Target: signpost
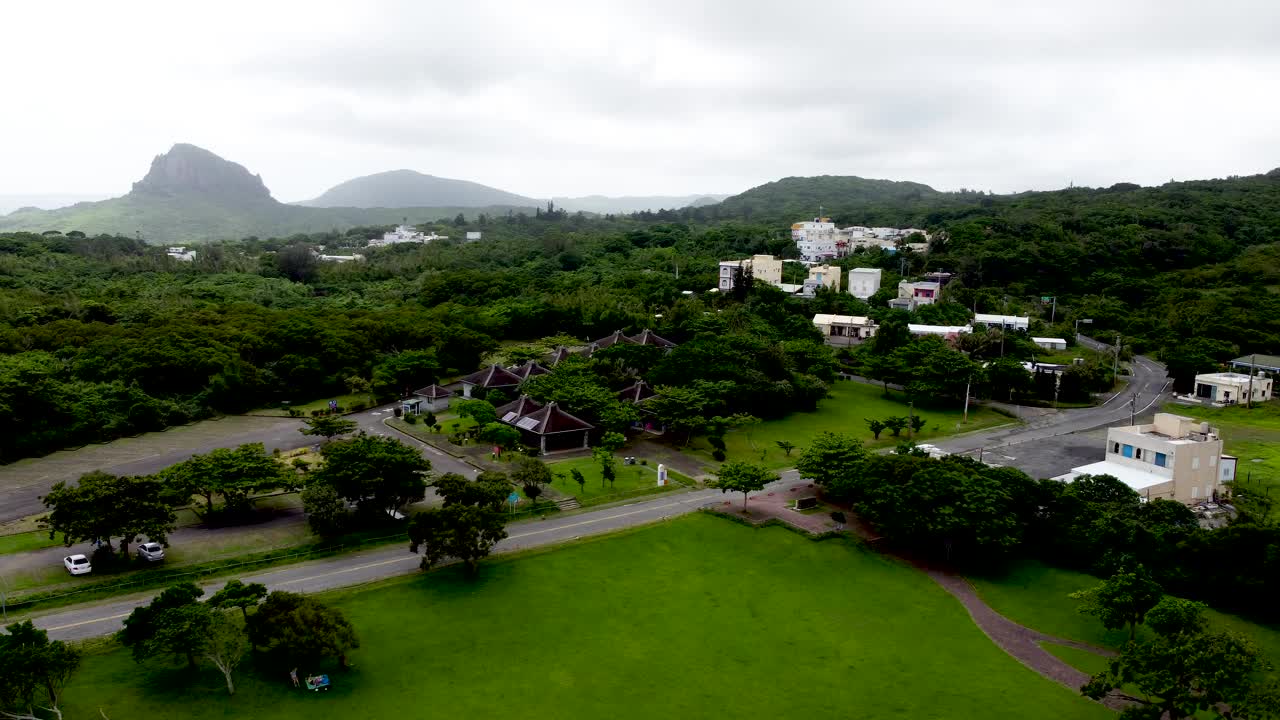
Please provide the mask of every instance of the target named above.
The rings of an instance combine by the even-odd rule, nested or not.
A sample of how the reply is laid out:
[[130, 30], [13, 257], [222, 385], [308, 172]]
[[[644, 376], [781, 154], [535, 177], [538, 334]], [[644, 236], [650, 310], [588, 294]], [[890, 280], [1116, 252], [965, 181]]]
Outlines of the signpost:
[[513, 507], [518, 504], [519, 500], [518, 494], [513, 490], [507, 498], [508, 503]]

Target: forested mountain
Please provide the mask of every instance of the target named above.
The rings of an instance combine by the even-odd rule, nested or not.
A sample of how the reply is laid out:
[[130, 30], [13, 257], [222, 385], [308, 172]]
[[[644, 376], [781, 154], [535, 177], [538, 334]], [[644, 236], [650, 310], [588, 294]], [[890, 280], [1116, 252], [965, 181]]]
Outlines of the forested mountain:
[[464, 213], [472, 216], [482, 211], [495, 216], [517, 208], [514, 204], [488, 207], [318, 208], [308, 208], [280, 203], [272, 197], [263, 180], [239, 165], [193, 145], [177, 144], [167, 153], [156, 157], [147, 175], [125, 196], [53, 210], [23, 209], [0, 217], [0, 230], [81, 232], [91, 235], [103, 233], [136, 236], [156, 245], [256, 236], [263, 237], [327, 231], [365, 225], [390, 225], [406, 220], [412, 223], [430, 222]]
[[500, 205], [530, 207], [542, 205], [540, 201], [473, 182], [433, 176], [405, 169], [374, 174], [349, 180], [331, 188], [318, 197], [298, 204], [306, 207], [391, 208], [440, 207], [474, 208]]

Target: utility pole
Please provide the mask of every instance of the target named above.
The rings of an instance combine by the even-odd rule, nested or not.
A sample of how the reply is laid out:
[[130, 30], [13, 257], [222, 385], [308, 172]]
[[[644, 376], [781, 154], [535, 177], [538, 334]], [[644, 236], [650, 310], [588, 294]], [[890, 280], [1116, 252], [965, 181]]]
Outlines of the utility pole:
[[1051, 325], [1055, 323], [1056, 317], [1056, 296], [1053, 296], [1052, 302], [1051, 317]]
[[966, 387], [964, 405], [963, 423], [967, 424], [968, 420], [969, 409], [970, 387], [972, 378], [972, 374], [966, 381]]
[[1113, 383], [1118, 376], [1118, 358], [1121, 347], [1121, 337], [1119, 333], [1117, 333], [1114, 347], [1113, 370]]
[[1130, 401], [1131, 411], [1131, 415], [1130, 426], [1133, 426], [1135, 423], [1136, 411], [1136, 406], [1138, 399], [1138, 393], [1135, 391]]
[[1247, 404], [1246, 405], [1247, 409], [1251, 409], [1252, 405], [1251, 403], [1252, 399], [1253, 383], [1254, 375], [1256, 372], [1256, 353], [1251, 356], [1251, 363], [1249, 380]]
[[909, 423], [908, 428], [909, 436], [909, 440], [913, 440], [914, 434], [914, 422], [913, 424], [914, 412], [913, 401], [909, 401]]

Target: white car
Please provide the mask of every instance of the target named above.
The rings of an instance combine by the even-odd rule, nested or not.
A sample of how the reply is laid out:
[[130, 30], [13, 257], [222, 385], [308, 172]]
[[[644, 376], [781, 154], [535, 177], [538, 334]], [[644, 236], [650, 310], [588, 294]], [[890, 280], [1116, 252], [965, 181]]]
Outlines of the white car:
[[82, 554], [77, 554], [64, 557], [63, 562], [65, 567], [71, 575], [76, 575], [87, 574], [91, 572], [91, 564], [89, 558]]
[[163, 546], [158, 543], [152, 542], [146, 542], [138, 546], [137, 551], [138, 558], [151, 562], [155, 562], [163, 560], [165, 555]]

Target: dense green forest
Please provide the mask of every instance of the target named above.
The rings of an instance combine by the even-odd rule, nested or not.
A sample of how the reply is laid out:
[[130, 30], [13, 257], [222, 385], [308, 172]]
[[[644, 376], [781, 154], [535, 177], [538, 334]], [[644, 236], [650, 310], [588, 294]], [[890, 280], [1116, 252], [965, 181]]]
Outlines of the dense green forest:
[[[4, 407], [0, 454], [5, 460], [283, 400], [307, 401], [366, 383], [386, 397], [410, 386], [471, 371], [501, 343], [565, 334], [583, 341], [648, 327], [689, 347], [652, 368], [654, 378], [668, 385], [731, 382], [714, 393], [728, 400], [717, 412], [764, 415], [810, 405], [834, 367], [809, 321], [814, 312], [872, 314], [886, 326], [885, 339], [843, 357], [850, 369], [915, 387], [921, 395], [951, 396], [973, 361], [1026, 355], [1027, 343], [988, 334], [966, 340], [970, 359], [904, 335], [905, 322], [963, 322], [965, 310], [1034, 314], [1034, 330], [1069, 337], [1074, 319], [1090, 318], [1095, 336], [1122, 335], [1125, 346], [1159, 355], [1182, 380], [1244, 352], [1280, 352], [1280, 171], [1269, 175], [1143, 188], [1078, 189], [1000, 197], [977, 193], [936, 193], [923, 186], [842, 178], [789, 179], [758, 188], [719, 205], [596, 218], [557, 210], [445, 219], [430, 227], [449, 231], [484, 230], [484, 241], [395, 246], [369, 251], [366, 263], [318, 263], [310, 250], [338, 253], [364, 247], [382, 226], [266, 239], [251, 237], [202, 245], [196, 262], [182, 263], [134, 238], [51, 232], [0, 235], [0, 404]], [[787, 230], [799, 206], [821, 198], [839, 224], [923, 225], [933, 234], [931, 253], [863, 251], [839, 262], [885, 268], [884, 290], [869, 306], [847, 295], [823, 292], [813, 299], [790, 298], [765, 285], [714, 294], [718, 260], [760, 253], [795, 255]], [[952, 304], [923, 308], [912, 316], [891, 312], [880, 303], [902, 274], [945, 269], [958, 274], [945, 291]], [[1016, 383], [999, 363], [984, 372], [984, 391], [1006, 399]], [[1080, 393], [1110, 382], [1109, 374], [1095, 368], [1078, 371]], [[1041, 296], [1057, 296], [1055, 326]]]

